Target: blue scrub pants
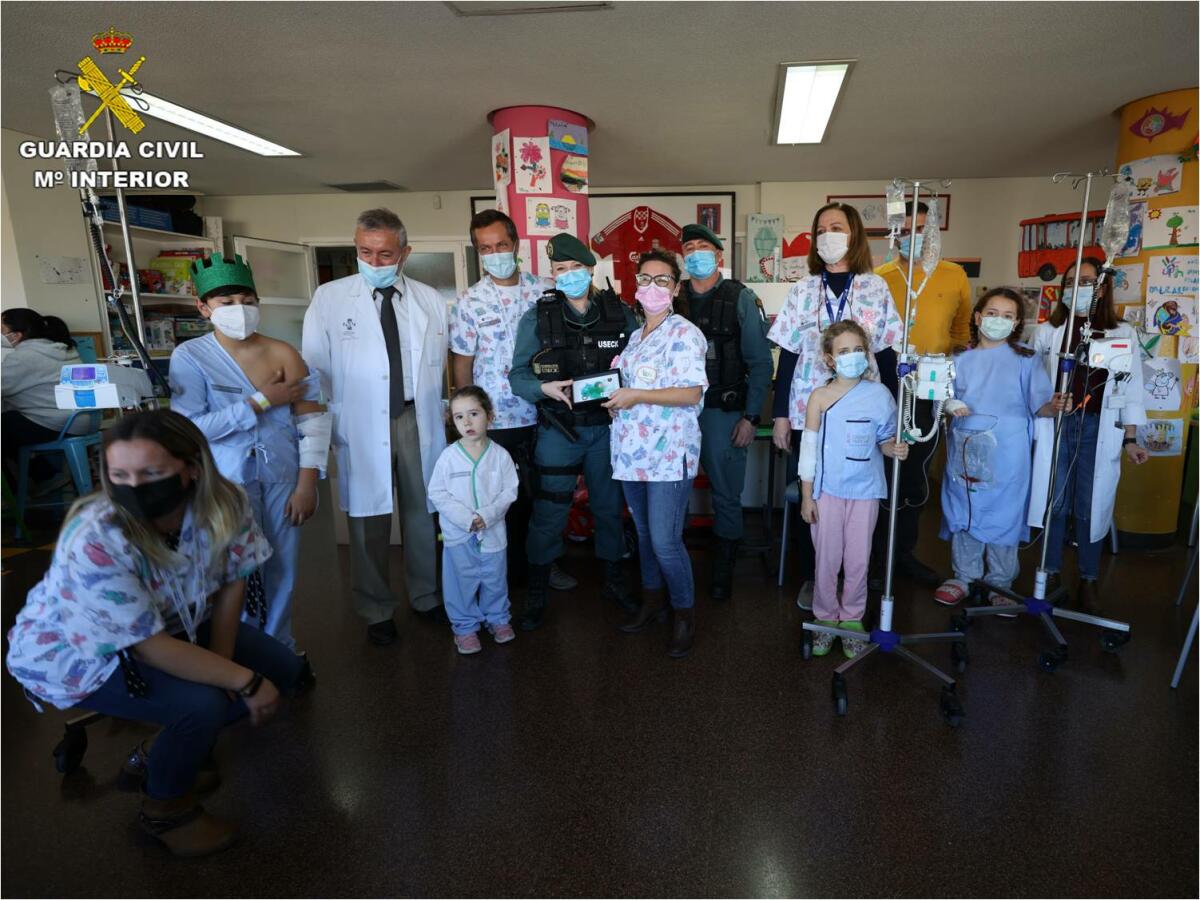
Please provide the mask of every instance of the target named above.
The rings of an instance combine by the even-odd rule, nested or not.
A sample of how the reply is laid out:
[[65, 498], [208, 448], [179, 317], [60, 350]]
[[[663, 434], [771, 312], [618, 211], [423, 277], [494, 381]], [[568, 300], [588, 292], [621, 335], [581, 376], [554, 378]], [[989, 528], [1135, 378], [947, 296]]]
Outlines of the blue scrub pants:
[[683, 540], [683, 533], [692, 487], [692, 478], [685, 478], [678, 481], [664, 482], [621, 481], [625, 497], [636, 526], [639, 544], [639, 562], [643, 589], [661, 589], [666, 584], [672, 608], [689, 609], [694, 606], [694, 585], [692, 565]]
[[1061, 571], [1067, 516], [1073, 512], [1077, 547], [1077, 561], [1080, 577], [1084, 580], [1097, 581], [1103, 541], [1090, 541], [1090, 520], [1094, 482], [1095, 462], [1100, 418], [1099, 414], [1085, 413], [1064, 417], [1056, 472], [1054, 505], [1048, 535], [1047, 572]]
[[705, 408], [699, 416], [702, 437], [700, 462], [711, 485], [711, 498], [715, 520], [713, 530], [716, 537], [727, 540], [740, 540], [743, 535], [743, 511], [741, 501], [744, 485], [748, 454], [748, 448], [734, 448], [731, 443], [731, 433], [742, 417], [742, 412]]
[[[267, 610], [265, 632], [293, 650], [296, 642], [291, 632], [292, 612], [291, 603], [298, 561], [300, 528], [293, 526], [285, 516], [285, 507], [295, 487], [294, 483], [266, 483], [255, 481], [243, 485], [251, 504], [254, 516], [274, 552], [262, 568], [263, 585], [267, 601]], [[243, 613], [243, 621], [254, 627], [259, 627], [258, 617]]]
[[[77, 707], [119, 718], [156, 723], [164, 727], [151, 745], [145, 793], [152, 799], [165, 800], [181, 797], [191, 790], [200, 767], [210, 752], [221, 729], [247, 715], [247, 708], [242, 698], [231, 699], [225, 690], [170, 675], [143, 662], [138, 664], [138, 671], [148, 687], [145, 697], [130, 697], [123, 671], [119, 666], [100, 688], [78, 703]], [[249, 669], [261, 673], [285, 694], [294, 690], [305, 661], [279, 642], [262, 632], [241, 622], [235, 642], [233, 660]], [[206, 622], [197, 631], [199, 646], [208, 646], [211, 624]]]
[[476, 538], [473, 534], [466, 542], [443, 547], [443, 600], [454, 634], [461, 635], [476, 633], [483, 624], [494, 627], [510, 623], [510, 606], [507, 578], [507, 550], [487, 552], [481, 550]]
[[624, 557], [624, 544], [621, 517], [621, 491], [612, 474], [608, 425], [575, 427], [579, 440], [572, 442], [550, 426], [539, 426], [534, 457], [537, 478], [532, 518], [527, 535], [527, 551], [530, 564], [539, 566], [550, 565], [563, 554], [563, 537], [577, 474], [546, 474], [542, 469], [572, 469], [583, 474], [588, 491], [589, 505], [594, 518], [595, 554], [598, 559], [616, 562]]

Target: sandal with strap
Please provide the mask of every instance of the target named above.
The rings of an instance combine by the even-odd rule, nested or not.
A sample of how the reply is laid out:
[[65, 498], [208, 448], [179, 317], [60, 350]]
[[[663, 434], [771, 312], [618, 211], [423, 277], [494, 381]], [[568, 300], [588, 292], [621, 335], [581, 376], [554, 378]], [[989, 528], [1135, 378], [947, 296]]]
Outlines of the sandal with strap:
[[949, 579], [936, 589], [933, 596], [934, 600], [940, 604], [947, 606], [954, 606], [958, 604], [968, 595], [969, 589], [968, 585], [960, 579]]
[[199, 857], [219, 852], [231, 846], [236, 838], [236, 830], [233, 824], [209, 814], [188, 795], [164, 801], [144, 797], [139, 815], [139, 824], [142, 830], [162, 843], [174, 855], [182, 857]]

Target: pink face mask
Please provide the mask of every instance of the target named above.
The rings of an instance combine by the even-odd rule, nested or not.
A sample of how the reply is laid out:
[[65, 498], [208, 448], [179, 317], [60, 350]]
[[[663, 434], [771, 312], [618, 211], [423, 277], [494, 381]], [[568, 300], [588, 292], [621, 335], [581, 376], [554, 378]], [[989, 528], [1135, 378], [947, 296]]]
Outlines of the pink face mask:
[[645, 286], [639, 286], [635, 292], [635, 297], [648, 315], [657, 315], [670, 307], [672, 302], [672, 290], [651, 283]]

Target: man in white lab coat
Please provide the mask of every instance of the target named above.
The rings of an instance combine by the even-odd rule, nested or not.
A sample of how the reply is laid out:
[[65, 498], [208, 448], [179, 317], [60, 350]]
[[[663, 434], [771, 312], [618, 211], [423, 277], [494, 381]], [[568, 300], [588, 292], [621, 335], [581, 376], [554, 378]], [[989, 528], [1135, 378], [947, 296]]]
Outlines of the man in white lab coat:
[[425, 488], [445, 441], [443, 391], [448, 340], [448, 304], [433, 288], [400, 274], [411, 251], [401, 219], [388, 209], [372, 209], [359, 215], [354, 238], [360, 273], [327, 283], [317, 290], [303, 320], [303, 356], [310, 369], [320, 373], [322, 389], [334, 418], [332, 442], [337, 452], [340, 506], [348, 515], [351, 556], [351, 576], [355, 610], [366, 620], [371, 643], [391, 644], [398, 634], [392, 617], [398, 602], [389, 584], [389, 546], [393, 493], [398, 497], [403, 538], [406, 580], [410, 604], [418, 612], [445, 623], [436, 572], [437, 549], [435, 528]]

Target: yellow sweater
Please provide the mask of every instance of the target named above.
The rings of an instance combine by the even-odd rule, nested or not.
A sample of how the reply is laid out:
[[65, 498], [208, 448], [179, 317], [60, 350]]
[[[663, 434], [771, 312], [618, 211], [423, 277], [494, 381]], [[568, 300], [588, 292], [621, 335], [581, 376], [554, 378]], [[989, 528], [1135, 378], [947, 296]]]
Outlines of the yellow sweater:
[[[954, 263], [942, 259], [930, 277], [930, 284], [921, 289], [926, 277], [918, 262], [914, 267], [915, 289], [920, 291], [916, 301], [916, 321], [910, 326], [909, 340], [918, 354], [950, 353], [953, 349], [966, 347], [969, 339], [969, 327], [973, 306], [970, 287], [964, 268]], [[907, 262], [898, 256], [875, 270], [887, 283], [898, 311], [903, 318], [906, 290]]]

